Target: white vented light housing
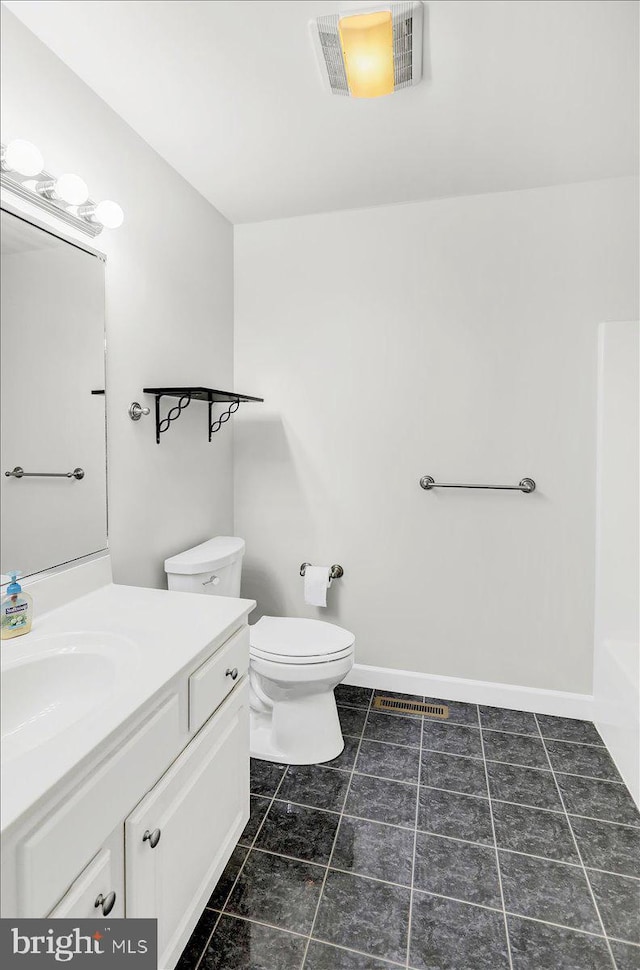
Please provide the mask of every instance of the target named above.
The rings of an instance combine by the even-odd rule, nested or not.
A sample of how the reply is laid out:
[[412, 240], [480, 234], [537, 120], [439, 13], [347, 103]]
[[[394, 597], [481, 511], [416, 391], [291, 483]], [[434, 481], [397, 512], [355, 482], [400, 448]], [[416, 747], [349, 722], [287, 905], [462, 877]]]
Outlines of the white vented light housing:
[[332, 94], [362, 98], [375, 98], [417, 84], [422, 75], [423, 2], [392, 2], [342, 10], [337, 14], [320, 17], [311, 23], [310, 28], [324, 84]]

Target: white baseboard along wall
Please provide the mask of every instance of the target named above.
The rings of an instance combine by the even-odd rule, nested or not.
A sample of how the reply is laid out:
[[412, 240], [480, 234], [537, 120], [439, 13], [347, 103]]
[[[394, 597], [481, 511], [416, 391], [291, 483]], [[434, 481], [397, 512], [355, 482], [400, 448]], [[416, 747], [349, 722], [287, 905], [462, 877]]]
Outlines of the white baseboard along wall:
[[592, 720], [594, 715], [593, 696], [589, 694], [572, 693], [491, 682], [427, 674], [415, 671], [401, 670], [356, 663], [344, 682], [356, 686], [409, 693], [431, 697], [573, 718]]

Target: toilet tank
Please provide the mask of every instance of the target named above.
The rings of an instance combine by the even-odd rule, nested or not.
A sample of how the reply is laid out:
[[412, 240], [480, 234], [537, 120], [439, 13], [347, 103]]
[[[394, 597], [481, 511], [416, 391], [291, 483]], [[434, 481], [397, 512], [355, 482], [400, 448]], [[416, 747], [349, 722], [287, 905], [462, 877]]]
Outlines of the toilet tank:
[[239, 597], [240, 593], [242, 561], [245, 547], [244, 540], [238, 537], [218, 536], [165, 560], [164, 567], [167, 574], [169, 590]]

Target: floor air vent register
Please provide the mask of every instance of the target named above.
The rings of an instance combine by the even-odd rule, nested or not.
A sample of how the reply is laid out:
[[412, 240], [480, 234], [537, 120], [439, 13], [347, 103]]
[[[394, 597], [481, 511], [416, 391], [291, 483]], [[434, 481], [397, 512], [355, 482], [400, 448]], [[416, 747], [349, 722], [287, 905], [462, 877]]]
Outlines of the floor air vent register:
[[436, 718], [445, 719], [449, 718], [449, 708], [445, 705], [439, 705], [384, 696], [376, 696], [373, 705], [374, 710], [378, 710], [400, 714], [419, 714]]

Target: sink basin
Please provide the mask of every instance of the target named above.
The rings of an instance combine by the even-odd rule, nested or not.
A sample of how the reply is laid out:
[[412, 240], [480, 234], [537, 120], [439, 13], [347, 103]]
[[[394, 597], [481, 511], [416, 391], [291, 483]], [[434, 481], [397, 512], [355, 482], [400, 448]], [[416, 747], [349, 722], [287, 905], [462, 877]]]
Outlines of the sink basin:
[[28, 644], [28, 653], [2, 666], [0, 728], [3, 760], [8, 760], [48, 741], [89, 715], [100, 716], [100, 708], [112, 699], [124, 680], [123, 648], [129, 661], [136, 653], [135, 644], [125, 638], [110, 634], [74, 633], [33, 641]]

